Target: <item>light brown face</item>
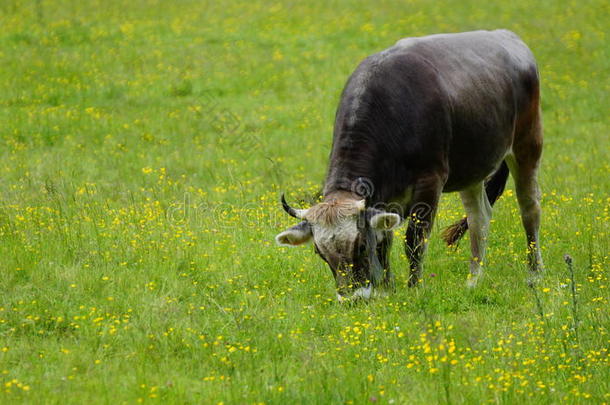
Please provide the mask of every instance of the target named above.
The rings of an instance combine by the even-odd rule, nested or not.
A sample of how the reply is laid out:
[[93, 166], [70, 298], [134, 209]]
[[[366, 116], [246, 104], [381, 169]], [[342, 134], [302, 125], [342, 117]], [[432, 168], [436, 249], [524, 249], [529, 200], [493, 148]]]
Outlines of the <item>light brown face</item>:
[[[334, 217], [332, 221], [322, 221], [314, 215], [308, 215], [312, 210], [303, 210], [303, 216], [306, 220], [295, 226], [277, 235], [276, 240], [280, 245], [294, 246], [313, 240], [316, 252], [328, 265], [334, 276], [339, 299], [343, 300], [348, 297], [358, 296], [364, 298], [369, 298], [371, 291], [371, 283], [376, 275], [382, 273], [380, 260], [377, 256], [378, 246], [383, 240], [385, 234], [400, 224], [400, 218], [397, 214], [374, 210], [367, 210], [362, 207], [350, 213]], [[327, 207], [323, 207], [327, 219], [328, 216]]]
[[345, 295], [362, 286], [368, 285], [370, 279], [367, 264], [372, 261], [366, 256], [368, 252], [367, 245], [366, 230], [358, 226], [358, 217], [353, 217], [344, 218], [338, 223], [331, 226], [312, 224], [312, 235], [316, 253], [327, 263], [335, 278], [338, 294]]

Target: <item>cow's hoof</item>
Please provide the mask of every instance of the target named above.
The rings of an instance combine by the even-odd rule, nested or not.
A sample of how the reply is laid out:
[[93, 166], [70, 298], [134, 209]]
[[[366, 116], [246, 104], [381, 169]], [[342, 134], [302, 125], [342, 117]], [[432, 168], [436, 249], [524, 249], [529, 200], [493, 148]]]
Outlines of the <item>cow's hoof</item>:
[[476, 287], [482, 277], [481, 275], [475, 275], [477, 276], [471, 275], [468, 276], [466, 283], [467, 288], [471, 288], [471, 289]]
[[423, 285], [423, 279], [418, 277], [411, 277], [408, 281], [407, 285], [410, 288], [418, 287]]
[[529, 275], [527, 279], [527, 284], [528, 286], [533, 288], [533, 287], [537, 286], [543, 277], [543, 272], [542, 270], [539, 270], [535, 271], [530, 271]]

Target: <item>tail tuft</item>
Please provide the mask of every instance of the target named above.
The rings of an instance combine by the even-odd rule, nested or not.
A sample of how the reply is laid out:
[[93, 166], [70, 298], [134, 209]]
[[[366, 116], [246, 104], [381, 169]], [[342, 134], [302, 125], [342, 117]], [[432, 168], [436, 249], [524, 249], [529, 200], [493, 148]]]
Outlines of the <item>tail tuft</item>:
[[445, 243], [449, 246], [456, 245], [466, 232], [468, 228], [467, 218], [463, 218], [463, 219], [455, 223], [448, 227], [443, 230], [441, 236]]

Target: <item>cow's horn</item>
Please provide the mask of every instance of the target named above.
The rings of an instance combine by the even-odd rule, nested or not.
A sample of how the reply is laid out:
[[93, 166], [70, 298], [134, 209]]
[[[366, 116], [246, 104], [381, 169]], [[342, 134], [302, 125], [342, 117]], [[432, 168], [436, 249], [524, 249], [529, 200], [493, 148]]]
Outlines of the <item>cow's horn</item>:
[[289, 206], [285, 199], [284, 193], [282, 193], [281, 198], [281, 202], [284, 210], [291, 216], [298, 219], [303, 219], [307, 211], [308, 210], [302, 209], [295, 209]]

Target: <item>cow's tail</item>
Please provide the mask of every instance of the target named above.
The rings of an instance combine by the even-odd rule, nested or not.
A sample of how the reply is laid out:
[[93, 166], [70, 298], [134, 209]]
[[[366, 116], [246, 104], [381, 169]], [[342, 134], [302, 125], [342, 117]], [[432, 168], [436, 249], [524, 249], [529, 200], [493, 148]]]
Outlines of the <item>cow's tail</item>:
[[[509, 168], [504, 160], [498, 169], [485, 183], [485, 190], [489, 201], [492, 206], [503, 193], [509, 174]], [[467, 217], [464, 218], [443, 230], [442, 234], [442, 238], [448, 246], [455, 245], [462, 238], [468, 229]]]

